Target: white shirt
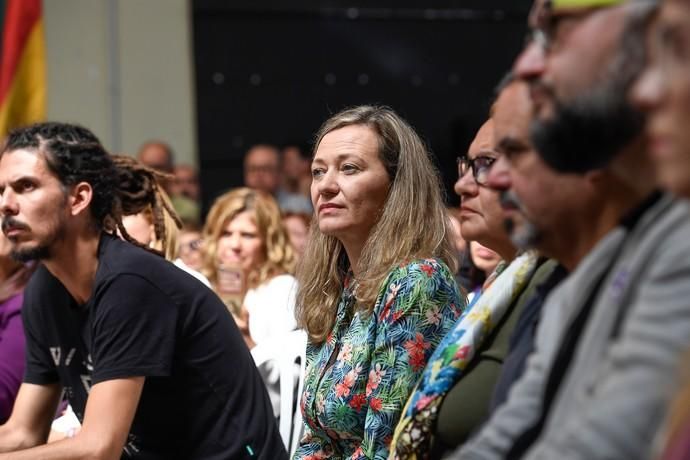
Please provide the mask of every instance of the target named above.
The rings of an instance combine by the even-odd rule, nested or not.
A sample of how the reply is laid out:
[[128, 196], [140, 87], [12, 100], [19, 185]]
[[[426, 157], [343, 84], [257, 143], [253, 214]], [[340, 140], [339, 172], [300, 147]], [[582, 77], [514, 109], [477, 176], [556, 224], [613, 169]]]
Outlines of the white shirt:
[[253, 340], [258, 344], [282, 334], [296, 329], [295, 308], [295, 299], [297, 288], [296, 279], [291, 275], [285, 274], [274, 277], [255, 288], [248, 290], [243, 301], [249, 315], [249, 332]]

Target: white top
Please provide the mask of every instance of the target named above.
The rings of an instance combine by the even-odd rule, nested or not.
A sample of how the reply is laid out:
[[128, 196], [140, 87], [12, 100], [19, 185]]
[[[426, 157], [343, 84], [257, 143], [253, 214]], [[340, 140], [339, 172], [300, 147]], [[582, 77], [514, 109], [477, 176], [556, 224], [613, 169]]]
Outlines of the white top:
[[253, 289], [248, 290], [244, 299], [244, 305], [249, 315], [249, 332], [253, 340], [258, 344], [281, 335], [297, 328], [295, 316], [295, 299], [297, 288], [296, 279], [291, 275], [286, 274], [276, 276]]
[[211, 288], [211, 285], [208, 279], [204, 275], [197, 271], [191, 268], [187, 265], [178, 257], [173, 263], [179, 268], [185, 271], [196, 278], [208, 287]]
[[282, 339], [286, 334], [296, 329], [295, 308], [295, 299], [297, 288], [296, 279], [291, 275], [286, 274], [277, 276], [248, 291], [244, 299], [244, 306], [248, 312], [249, 332], [256, 345], [252, 350], [252, 355], [257, 363], [259, 372], [266, 385], [275, 416], [280, 416], [280, 368], [279, 361]]

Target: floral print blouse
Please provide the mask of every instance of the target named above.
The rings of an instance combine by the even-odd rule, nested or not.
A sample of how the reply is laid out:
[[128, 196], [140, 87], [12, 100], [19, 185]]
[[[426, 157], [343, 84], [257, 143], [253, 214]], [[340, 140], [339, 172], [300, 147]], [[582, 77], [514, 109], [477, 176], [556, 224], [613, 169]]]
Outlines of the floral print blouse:
[[452, 273], [441, 260], [426, 259], [399, 266], [390, 273], [378, 294], [372, 314], [357, 312], [353, 314], [355, 299], [349, 277], [344, 281], [344, 288], [338, 305], [334, 329], [323, 344], [307, 344], [307, 368], [301, 408], [305, 424], [305, 432], [294, 458], [306, 460], [329, 459], [387, 459], [393, 432], [406, 402], [433, 351], [461, 314], [465, 304], [460, 295]]

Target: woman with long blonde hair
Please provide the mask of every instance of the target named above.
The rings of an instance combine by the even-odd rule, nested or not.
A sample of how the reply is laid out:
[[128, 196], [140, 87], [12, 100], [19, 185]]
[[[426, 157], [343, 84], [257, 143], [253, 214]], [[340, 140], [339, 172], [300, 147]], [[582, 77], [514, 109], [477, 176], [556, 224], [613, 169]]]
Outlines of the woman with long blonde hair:
[[[275, 199], [270, 194], [247, 188], [236, 188], [217, 198], [208, 214], [202, 234], [202, 272], [210, 281], [212, 286], [233, 314], [249, 348], [259, 345], [272, 349], [278, 346], [276, 339], [297, 328], [294, 313], [294, 302], [297, 282], [293, 276], [295, 257]], [[280, 397], [278, 377], [274, 371], [273, 362], [259, 368], [271, 398], [275, 416], [279, 415]], [[268, 350], [269, 355], [275, 354]]]
[[220, 269], [225, 263], [236, 264], [241, 268], [248, 289], [254, 289], [279, 276], [290, 275], [294, 272], [295, 256], [281, 218], [280, 211], [274, 198], [266, 193], [247, 188], [238, 188], [230, 191], [216, 199], [207, 217], [203, 232], [204, 249], [202, 273], [207, 276], [213, 286], [218, 288]]
[[298, 272], [297, 318], [300, 325], [308, 331], [307, 368], [302, 405], [306, 432], [294, 458], [334, 454], [344, 458], [387, 458], [391, 435], [405, 403], [430, 354], [465, 307], [453, 278], [456, 262], [454, 249], [437, 172], [423, 143], [411, 127], [388, 107], [361, 106], [342, 111], [325, 122], [317, 133], [312, 170], [311, 196], [315, 212], [314, 222]]

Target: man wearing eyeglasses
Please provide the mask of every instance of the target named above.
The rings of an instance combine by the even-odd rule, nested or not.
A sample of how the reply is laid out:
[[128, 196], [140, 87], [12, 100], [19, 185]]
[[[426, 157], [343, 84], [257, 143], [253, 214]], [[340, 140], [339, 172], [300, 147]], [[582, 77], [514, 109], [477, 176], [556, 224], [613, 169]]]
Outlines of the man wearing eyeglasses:
[[642, 119], [625, 97], [644, 62], [644, 26], [655, 2], [639, 0], [538, 0], [531, 14], [532, 39], [517, 59], [514, 70], [517, 76], [528, 83], [533, 106], [532, 141], [545, 163], [560, 172], [583, 174], [598, 168], [614, 175], [621, 184], [601, 198], [617, 204], [611, 212], [620, 225], [601, 236], [572, 273], [546, 300], [536, 338], [536, 346], [522, 378], [513, 386], [507, 402], [495, 412], [484, 428], [453, 457], [463, 459], [527, 458], [532, 459], [625, 459], [648, 458], [655, 431], [661, 422], [678, 361], [690, 343], [690, 257], [688, 208], [670, 197], [655, 192], [655, 179], [640, 138]]

